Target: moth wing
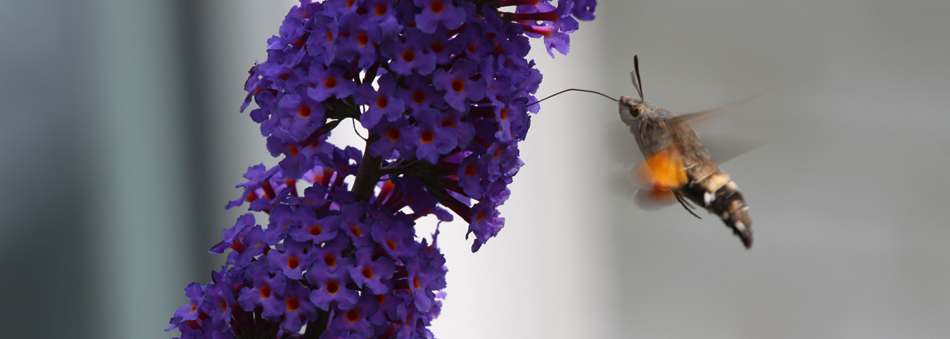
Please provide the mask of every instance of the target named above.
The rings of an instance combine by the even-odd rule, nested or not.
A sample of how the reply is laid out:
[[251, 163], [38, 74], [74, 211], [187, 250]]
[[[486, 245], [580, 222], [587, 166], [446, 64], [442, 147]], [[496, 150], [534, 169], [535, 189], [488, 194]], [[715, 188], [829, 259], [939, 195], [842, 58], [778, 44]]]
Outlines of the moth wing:
[[605, 181], [606, 189], [612, 193], [631, 200], [640, 208], [644, 210], [656, 210], [670, 206], [677, 201], [670, 188], [655, 185], [654, 175], [645, 162], [639, 162], [631, 168], [627, 166], [617, 171], [610, 174]]
[[643, 162], [635, 166], [631, 173], [631, 177], [642, 184], [634, 198], [635, 203], [640, 207], [647, 210], [653, 210], [671, 205], [677, 202], [673, 190], [682, 186], [687, 183], [687, 177], [681, 155], [671, 147], [649, 157]]
[[747, 102], [762, 94], [756, 94], [724, 105], [719, 107], [708, 110], [703, 111], [684, 114], [678, 115], [683, 119], [692, 125], [700, 123], [710, 116], [729, 110]]

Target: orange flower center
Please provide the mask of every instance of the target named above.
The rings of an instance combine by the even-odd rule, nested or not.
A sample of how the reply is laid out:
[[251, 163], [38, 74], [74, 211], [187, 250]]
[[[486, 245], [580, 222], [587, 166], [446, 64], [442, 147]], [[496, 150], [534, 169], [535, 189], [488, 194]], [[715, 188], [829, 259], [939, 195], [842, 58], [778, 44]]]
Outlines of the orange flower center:
[[390, 141], [394, 142], [399, 139], [400, 135], [399, 131], [395, 128], [390, 128], [387, 132], [386, 136]]
[[402, 60], [406, 62], [411, 62], [414, 60], [415, 54], [413, 51], [407, 50], [403, 52], [401, 56]]
[[437, 0], [431, 3], [429, 8], [432, 12], [436, 14], [440, 14], [444, 9], [444, 5], [441, 1]]
[[429, 144], [433, 142], [434, 138], [434, 134], [430, 131], [425, 131], [421, 133], [420, 137], [420, 141], [425, 144]]

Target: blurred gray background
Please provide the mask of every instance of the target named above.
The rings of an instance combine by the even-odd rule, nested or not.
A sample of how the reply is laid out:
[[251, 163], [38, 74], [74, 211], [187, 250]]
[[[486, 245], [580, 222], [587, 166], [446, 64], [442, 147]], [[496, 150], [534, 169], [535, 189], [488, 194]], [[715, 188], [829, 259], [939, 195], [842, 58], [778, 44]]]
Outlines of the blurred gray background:
[[[448, 299], [432, 330], [440, 338], [815, 338], [938, 338], [950, 335], [950, 178], [950, 3], [943, 1], [600, 1], [595, 22], [585, 22], [572, 38], [572, 54], [551, 59], [537, 43], [533, 55], [545, 77], [539, 96], [576, 86], [614, 96], [635, 94], [627, 76], [638, 53], [646, 99], [679, 114], [708, 109], [757, 94], [763, 94], [697, 128], [703, 140], [723, 139], [757, 147], [721, 165], [740, 186], [751, 208], [756, 245], [747, 252], [714, 215], [697, 220], [677, 206], [651, 211], [636, 209], [621, 177], [638, 159], [635, 143], [617, 117], [616, 104], [593, 95], [572, 92], [546, 102], [521, 150], [526, 165], [512, 186], [513, 196], [502, 210], [508, 226], [476, 254], [469, 253], [462, 223], [442, 224], [440, 241], [448, 260]], [[251, 119], [238, 112], [248, 67], [265, 58], [265, 39], [274, 33], [292, 1], [0, 1], [0, 224], [0, 326], [5, 336], [44, 338], [167, 338], [173, 335], [162, 331], [176, 307], [186, 302], [182, 289], [191, 281], [207, 282], [221, 259], [206, 252], [240, 212], [222, 210], [248, 165], [273, 164]], [[419, 234], [432, 233], [433, 223], [424, 220]]]

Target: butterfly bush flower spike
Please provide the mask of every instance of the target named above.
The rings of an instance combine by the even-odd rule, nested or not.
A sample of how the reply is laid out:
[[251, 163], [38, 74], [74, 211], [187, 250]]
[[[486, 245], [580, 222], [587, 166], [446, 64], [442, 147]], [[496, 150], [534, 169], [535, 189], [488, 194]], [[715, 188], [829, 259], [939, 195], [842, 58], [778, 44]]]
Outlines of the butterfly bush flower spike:
[[[578, 28], [577, 20], [593, 20], [596, 0], [329, 0], [318, 2], [303, 0], [289, 11], [275, 35], [266, 41], [267, 59], [252, 66], [244, 88], [248, 94], [241, 106], [259, 126], [267, 149], [279, 161], [277, 166], [256, 165], [247, 169], [240, 193], [226, 208], [246, 207], [250, 211], [222, 233], [221, 240], [210, 252], [227, 255], [226, 265], [205, 285], [194, 283], [184, 288], [188, 302], [173, 313], [168, 330], [177, 330], [182, 338], [433, 338], [429, 326], [442, 310], [447, 269], [435, 235], [416, 234], [416, 219], [432, 215], [440, 221], [462, 220], [476, 252], [505, 226], [499, 209], [511, 194], [507, 188], [522, 165], [517, 144], [525, 139], [532, 113], [538, 113], [535, 95], [542, 75], [527, 58], [530, 38], [542, 38], [548, 53], [569, 51], [569, 34]], [[326, 140], [343, 123], [358, 123], [368, 130], [365, 146], [336, 146]]]

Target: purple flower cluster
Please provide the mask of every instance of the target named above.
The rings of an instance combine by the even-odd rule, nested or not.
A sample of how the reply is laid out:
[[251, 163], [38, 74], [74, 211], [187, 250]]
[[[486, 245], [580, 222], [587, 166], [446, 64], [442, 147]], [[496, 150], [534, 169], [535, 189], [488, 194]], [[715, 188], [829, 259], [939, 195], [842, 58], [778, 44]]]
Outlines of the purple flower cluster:
[[[194, 283], [185, 288], [189, 303], [176, 310], [168, 330], [178, 328], [183, 338], [400, 338], [433, 337], [427, 327], [439, 313], [446, 285], [444, 260], [433, 233], [431, 244], [415, 235], [415, 219], [431, 214], [441, 221], [452, 221], [453, 213], [469, 223], [468, 232], [474, 235], [473, 252], [498, 233], [504, 223], [497, 210], [509, 197], [507, 186], [522, 165], [517, 144], [526, 137], [536, 92], [542, 76], [525, 57], [529, 51], [528, 37], [543, 37], [548, 51], [568, 52], [568, 34], [578, 28], [576, 19], [592, 20], [596, 0], [559, 0], [556, 7], [547, 0], [328, 0], [318, 4], [305, 0], [289, 11], [277, 35], [268, 40], [268, 59], [251, 68], [243, 110], [253, 101], [258, 105], [249, 115], [260, 127], [272, 157], [282, 157], [277, 167], [253, 166], [246, 172], [242, 196], [226, 205], [228, 209], [248, 203], [249, 211], [266, 213], [266, 227], [249, 212], [222, 233], [222, 240], [210, 252], [227, 254], [227, 264], [204, 286]], [[337, 147], [326, 141], [332, 130], [349, 117], [370, 131], [364, 150]], [[514, 12], [499, 12], [500, 8], [513, 6]]]

